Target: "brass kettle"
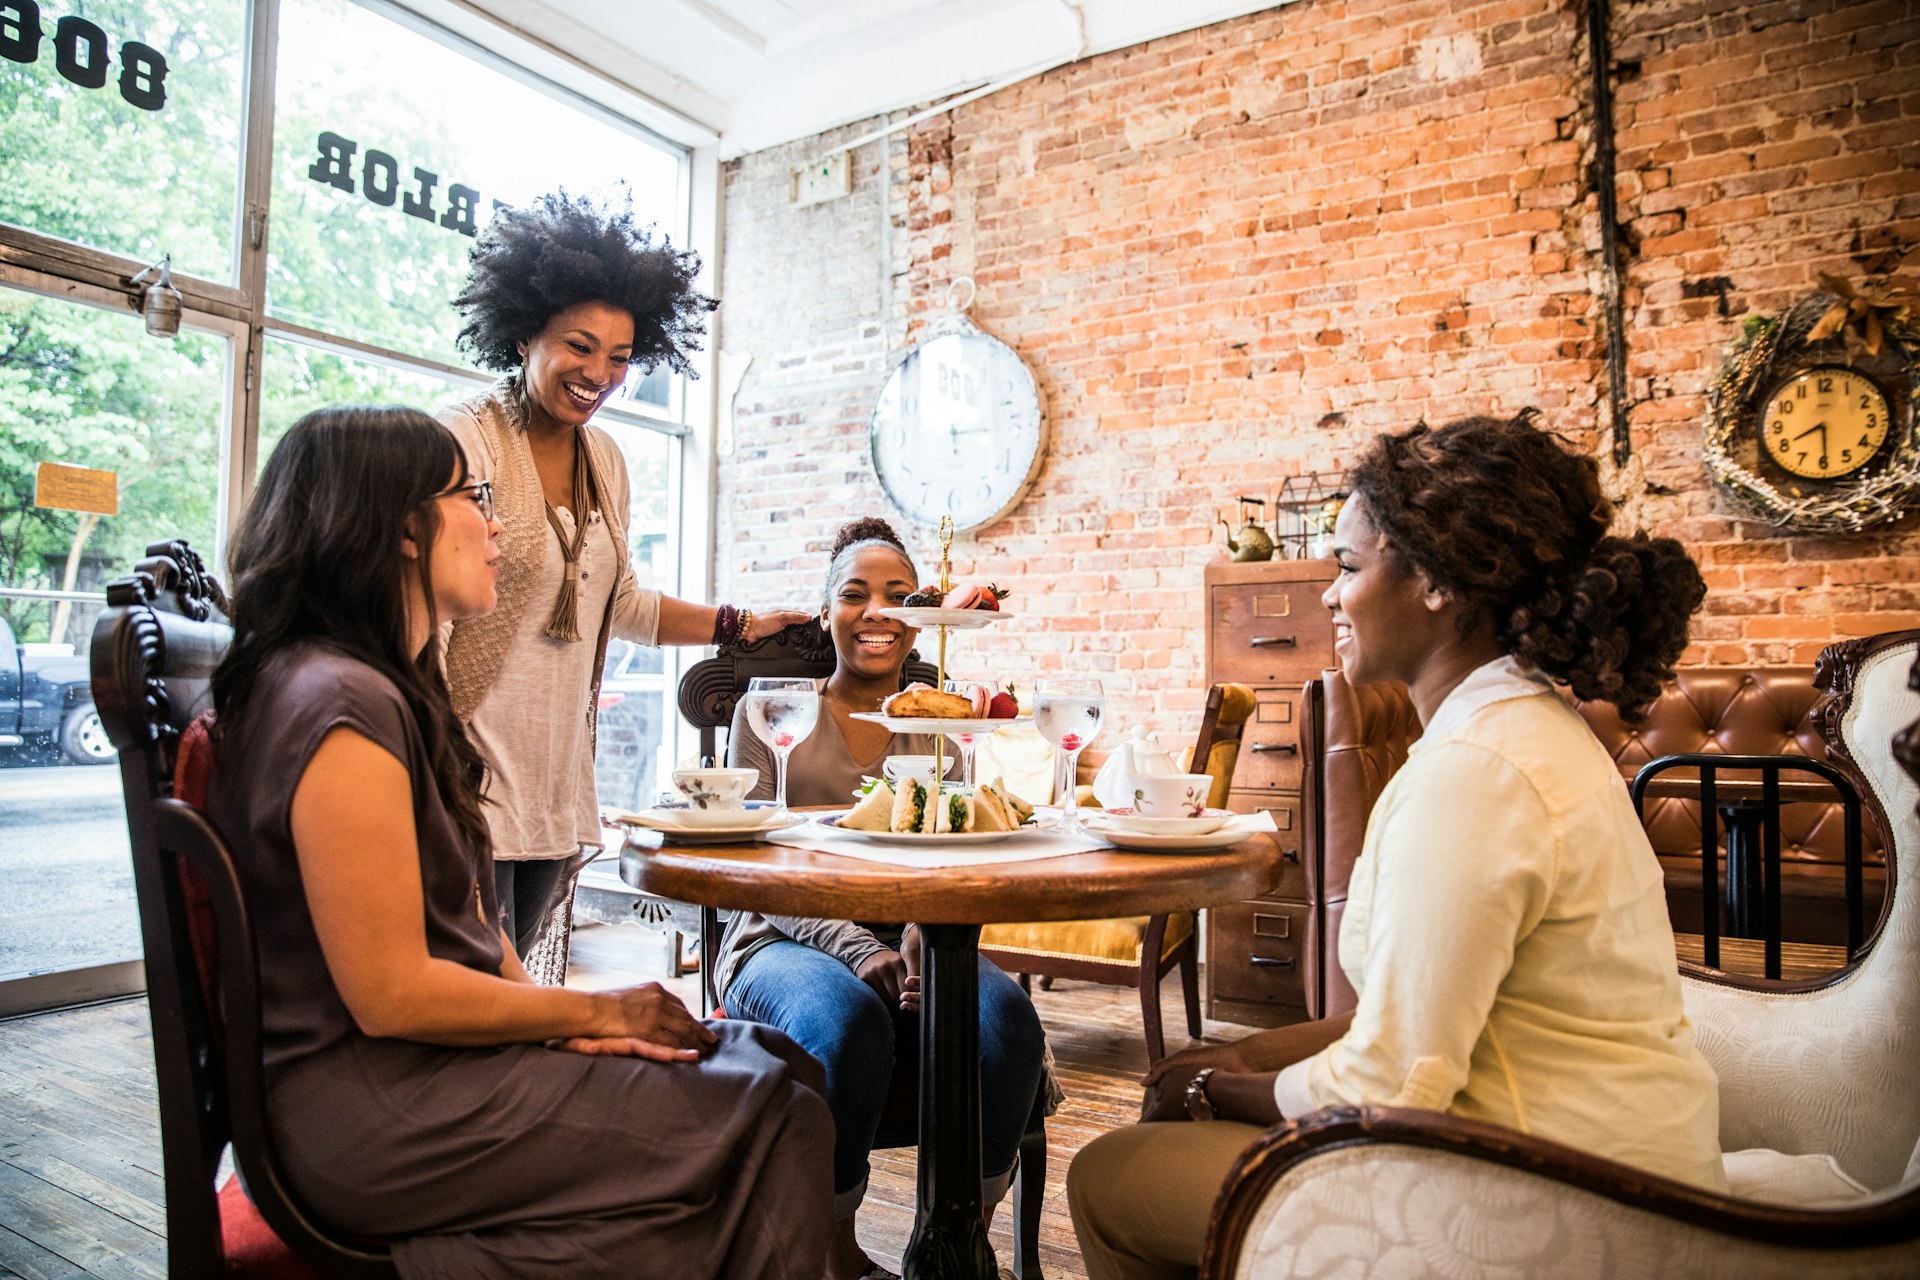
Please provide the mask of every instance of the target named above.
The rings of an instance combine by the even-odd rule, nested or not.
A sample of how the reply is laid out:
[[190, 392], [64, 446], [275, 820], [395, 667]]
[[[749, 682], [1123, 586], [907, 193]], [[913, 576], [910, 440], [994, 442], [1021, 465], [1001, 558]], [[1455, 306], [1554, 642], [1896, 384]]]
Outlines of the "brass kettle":
[[1258, 497], [1239, 496], [1236, 500], [1239, 505], [1238, 517], [1243, 523], [1236, 533], [1224, 517], [1217, 517], [1219, 522], [1227, 531], [1226, 542], [1233, 562], [1252, 562], [1270, 560], [1275, 552], [1275, 544], [1272, 537], [1256, 517], [1264, 515], [1265, 500]]

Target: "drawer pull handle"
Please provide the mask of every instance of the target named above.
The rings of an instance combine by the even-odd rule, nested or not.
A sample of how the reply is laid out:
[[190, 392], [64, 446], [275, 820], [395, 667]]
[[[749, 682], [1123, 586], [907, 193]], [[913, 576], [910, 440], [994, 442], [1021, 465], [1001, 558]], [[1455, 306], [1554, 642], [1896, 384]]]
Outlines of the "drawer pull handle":
[[1249, 643], [1252, 648], [1271, 647], [1278, 647], [1291, 648], [1297, 646], [1297, 636], [1261, 637], [1257, 636], [1250, 639]]
[[1298, 864], [1300, 860], [1300, 851], [1296, 848], [1283, 849], [1283, 860]]
[[1253, 753], [1264, 753], [1297, 754], [1299, 750], [1298, 743], [1256, 743], [1250, 748]]
[[1292, 958], [1272, 958], [1256, 956], [1249, 956], [1249, 963], [1256, 967], [1269, 967], [1285, 969], [1294, 967], [1296, 960]]

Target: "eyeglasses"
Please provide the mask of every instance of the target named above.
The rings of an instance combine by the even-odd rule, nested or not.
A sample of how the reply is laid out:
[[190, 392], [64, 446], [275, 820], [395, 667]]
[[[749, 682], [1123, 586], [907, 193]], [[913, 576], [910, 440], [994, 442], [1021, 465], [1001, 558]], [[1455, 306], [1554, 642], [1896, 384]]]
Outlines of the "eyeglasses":
[[469, 494], [485, 520], [490, 521], [494, 518], [493, 488], [489, 481], [480, 481], [452, 488], [430, 496], [435, 499], [462, 494]]

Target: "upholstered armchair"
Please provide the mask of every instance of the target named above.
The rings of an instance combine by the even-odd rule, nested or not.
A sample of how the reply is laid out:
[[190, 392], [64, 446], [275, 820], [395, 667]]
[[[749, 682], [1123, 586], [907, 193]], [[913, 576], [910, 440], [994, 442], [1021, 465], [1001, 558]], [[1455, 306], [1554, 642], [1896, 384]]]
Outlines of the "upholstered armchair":
[[1855, 965], [1822, 981], [1796, 984], [1735, 979], [1705, 969], [1683, 972], [1684, 993], [1700, 1046], [1721, 1077], [1721, 1135], [1733, 1193], [1705, 1192], [1514, 1131], [1431, 1112], [1389, 1108], [1329, 1109], [1269, 1131], [1237, 1164], [1216, 1207], [1200, 1274], [1210, 1280], [1343, 1275], [1386, 1277], [1486, 1275], [1800, 1280], [1809, 1275], [1904, 1278], [1920, 1271], [1920, 858], [1920, 632], [1908, 631], [1835, 646], [1822, 655], [1816, 678], [1825, 695], [1818, 718], [1833, 762], [1850, 774], [1890, 835], [1889, 906], [1878, 935]]
[[[979, 952], [1005, 970], [1022, 975], [1023, 981], [1034, 975], [1139, 987], [1149, 1065], [1165, 1055], [1160, 1002], [1160, 980], [1177, 966], [1180, 971], [1190, 1037], [1202, 1034], [1197, 977], [1197, 924], [1193, 911], [1163, 915], [1078, 921], [987, 925], [982, 931]], [[1241, 734], [1256, 705], [1252, 688], [1237, 683], [1211, 687], [1190, 759], [1213, 779], [1212, 804], [1224, 803], [1238, 755]]]
[[1319, 1004], [1312, 1009], [1317, 1017], [1333, 1017], [1353, 1009], [1357, 996], [1337, 961], [1337, 944], [1353, 867], [1361, 852], [1371, 810], [1423, 731], [1417, 710], [1404, 684], [1388, 683], [1358, 686], [1348, 683], [1341, 668], [1329, 668], [1306, 686], [1302, 728], [1303, 831], [1307, 834], [1309, 860], [1319, 878], [1319, 899], [1324, 915], [1319, 936], [1325, 940]]

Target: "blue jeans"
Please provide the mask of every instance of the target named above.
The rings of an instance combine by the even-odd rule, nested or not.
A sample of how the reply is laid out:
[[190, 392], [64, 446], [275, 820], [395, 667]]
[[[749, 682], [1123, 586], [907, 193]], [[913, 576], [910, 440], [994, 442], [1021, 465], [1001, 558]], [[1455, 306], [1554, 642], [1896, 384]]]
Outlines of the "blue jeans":
[[[834, 1178], [836, 1215], [843, 1218], [854, 1213], [866, 1189], [869, 1155], [894, 1070], [918, 1071], [920, 1015], [891, 1008], [840, 960], [801, 943], [783, 939], [757, 950], [737, 972], [724, 997], [728, 1015], [778, 1027], [826, 1067], [828, 1105], [835, 1122]], [[1003, 1193], [1039, 1086], [1045, 1035], [1029, 998], [1012, 978], [985, 959], [979, 960], [982, 1164], [988, 1182]]]

